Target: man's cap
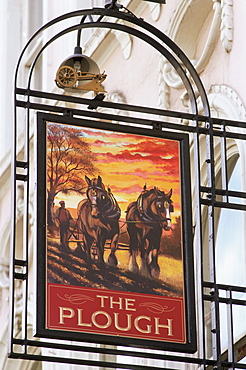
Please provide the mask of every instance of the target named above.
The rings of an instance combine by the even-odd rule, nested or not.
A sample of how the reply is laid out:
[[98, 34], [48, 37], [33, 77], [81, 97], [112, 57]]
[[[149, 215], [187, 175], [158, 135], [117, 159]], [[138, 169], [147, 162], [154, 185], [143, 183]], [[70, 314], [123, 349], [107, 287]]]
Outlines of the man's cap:
[[65, 202], [63, 200], [58, 203], [60, 204], [65, 204]]

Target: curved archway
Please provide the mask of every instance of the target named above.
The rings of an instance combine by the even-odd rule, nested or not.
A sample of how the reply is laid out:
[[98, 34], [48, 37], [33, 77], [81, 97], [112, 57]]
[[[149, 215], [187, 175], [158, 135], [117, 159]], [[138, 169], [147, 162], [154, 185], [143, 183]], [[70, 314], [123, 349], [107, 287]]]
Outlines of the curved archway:
[[[172, 40], [159, 30], [146, 22], [140, 18], [134, 17], [125, 13], [104, 9], [91, 9], [93, 10], [88, 10], [72, 12], [67, 14], [47, 23], [36, 32], [26, 45], [21, 54], [17, 66], [15, 76], [15, 89], [17, 86], [18, 73], [22, 59], [32, 41], [42, 32], [53, 25], [66, 19], [82, 16], [84, 20], [87, 16], [93, 17], [91, 16], [99, 15], [99, 21], [82, 23], [76, 25], [68, 28], [60, 32], [47, 41], [46, 43], [37, 54], [34, 59], [30, 71], [28, 81], [28, 91], [30, 87], [33, 70], [39, 57], [45, 49], [57, 39], [66, 34], [73, 31], [86, 29], [87, 28], [105, 28], [117, 30], [131, 34], [141, 39], [152, 46], [162, 54], [166, 58], [167, 58], [178, 74], [183, 82], [187, 90], [189, 96], [192, 109], [192, 113], [197, 114], [197, 106], [195, 97], [198, 92], [201, 98], [205, 115], [209, 116], [209, 106], [206, 93], [198, 74], [189, 59], [183, 52]], [[134, 27], [130, 27], [123, 24], [108, 22], [102, 22], [101, 19], [105, 16], [120, 19], [140, 28], [144, 30], [144, 32], [138, 30]], [[196, 90], [196, 94], [192, 84], [194, 83]], [[171, 48], [172, 53], [168, 52]], [[187, 69], [189, 73], [185, 73]]]

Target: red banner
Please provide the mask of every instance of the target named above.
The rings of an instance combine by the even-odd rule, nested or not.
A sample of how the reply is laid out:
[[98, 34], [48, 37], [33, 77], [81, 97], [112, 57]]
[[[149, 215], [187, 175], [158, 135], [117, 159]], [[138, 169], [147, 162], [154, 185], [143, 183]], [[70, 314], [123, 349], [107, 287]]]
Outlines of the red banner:
[[47, 312], [46, 329], [70, 331], [127, 337], [171, 342], [186, 343], [185, 326], [184, 299], [176, 297], [175, 298], [117, 291], [87, 288], [55, 284], [47, 284]]

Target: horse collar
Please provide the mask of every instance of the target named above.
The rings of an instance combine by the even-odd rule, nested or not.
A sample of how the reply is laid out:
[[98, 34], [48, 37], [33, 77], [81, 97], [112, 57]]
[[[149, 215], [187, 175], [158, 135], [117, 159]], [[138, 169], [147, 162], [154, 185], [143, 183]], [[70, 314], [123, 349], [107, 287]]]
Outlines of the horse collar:
[[146, 213], [143, 208], [143, 194], [140, 194], [140, 195], [137, 200], [137, 208], [139, 212], [140, 216], [141, 218], [142, 216], [143, 221], [148, 222], [153, 222], [153, 218], [149, 217]]

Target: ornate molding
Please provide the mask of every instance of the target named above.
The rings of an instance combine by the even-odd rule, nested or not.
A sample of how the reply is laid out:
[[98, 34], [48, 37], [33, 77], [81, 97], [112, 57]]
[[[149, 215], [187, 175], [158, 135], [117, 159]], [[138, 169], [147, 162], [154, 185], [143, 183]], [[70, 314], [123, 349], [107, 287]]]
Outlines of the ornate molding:
[[2, 259], [0, 259], [0, 289], [7, 288], [9, 287], [9, 264], [6, 260]]
[[159, 18], [161, 11], [161, 5], [159, 4], [152, 3], [148, 3], [149, 8], [150, 10], [151, 16], [154, 21], [157, 21]]
[[230, 119], [233, 119], [242, 121], [246, 121], [246, 110], [245, 106], [243, 102], [235, 90], [230, 87], [226, 85], [212, 85], [208, 92], [208, 96], [211, 109], [223, 111], [226, 116]]
[[233, 0], [222, 0], [221, 3], [221, 9], [222, 7], [221, 16], [221, 24], [220, 28], [221, 34], [221, 41], [224, 48], [227, 52], [230, 52], [232, 48], [233, 36], [233, 24], [234, 20], [233, 13]]
[[[209, 32], [206, 42], [200, 57], [198, 60], [193, 60], [191, 61], [195, 67], [198, 73], [201, 73], [210, 59], [216, 45], [217, 39], [218, 39], [221, 20], [221, 5], [219, 0], [213, 0], [214, 2], [213, 7], [214, 13]], [[165, 61], [163, 67], [164, 79], [168, 86], [177, 89], [182, 88], [183, 84], [180, 78], [168, 61]], [[185, 9], [182, 6], [182, 17]]]
[[[212, 55], [220, 34], [222, 44], [226, 52], [230, 52], [232, 47], [233, 37], [233, 0], [211, 0], [213, 3], [213, 17], [206, 42], [198, 60], [191, 60], [196, 69], [199, 75], [204, 70]], [[179, 89], [183, 87], [183, 84], [180, 78], [168, 61], [161, 58], [159, 69], [159, 73], [164, 76], [158, 79], [160, 88], [159, 93], [159, 106], [164, 106], [165, 108], [169, 108], [169, 94], [170, 96], [169, 88]], [[192, 0], [186, 0], [181, 2], [175, 11], [171, 23], [167, 32], [171, 38], [175, 41], [181, 23], [184, 18], [187, 11], [192, 5]]]
[[165, 80], [164, 75], [165, 62], [164, 58], [161, 58], [159, 63], [158, 82], [159, 87], [158, 96], [158, 106], [163, 108], [164, 109], [169, 109], [170, 105], [170, 90], [168, 85]]
[[[132, 49], [132, 39], [127, 33], [119, 32], [114, 31], [116, 30], [102, 29], [95, 29], [84, 46], [83, 51], [85, 54], [92, 55], [110, 32], [114, 35], [121, 48], [124, 58], [127, 59], [130, 57]], [[141, 12], [148, 6], [151, 17], [153, 21], [157, 21], [160, 17], [161, 11], [162, 6], [159, 4], [146, 2], [146, 3], [141, 4]], [[126, 7], [129, 5], [130, 1], [124, 1], [122, 5]], [[105, 17], [105, 21], [112, 21], [109, 17]], [[123, 20], [119, 22], [124, 23]]]
[[[132, 49], [132, 39], [127, 33], [119, 32], [116, 31], [112, 29], [113, 30], [105, 29], [96, 29], [92, 34], [86, 43], [84, 47], [84, 51], [83, 52], [88, 55], [92, 55], [96, 50], [100, 44], [104, 42], [106, 37], [109, 33], [112, 33], [115, 37], [115, 39], [119, 44], [121, 48], [124, 58], [127, 59], [130, 57]], [[109, 17], [105, 17], [105, 21], [109, 21]], [[123, 24], [125, 22], [121, 21], [119, 21]], [[112, 44], [110, 44], [110, 47], [112, 47]]]
[[[114, 91], [116, 92], [106, 94], [105, 100], [103, 101], [107, 101], [117, 103], [121, 103], [125, 104], [126, 103], [126, 99], [123, 94], [117, 91]], [[122, 115], [126, 115], [127, 113], [124, 111], [119, 110], [121, 109], [116, 109], [112, 110], [114, 111], [110, 110], [110, 113], [117, 115], [118, 114]], [[102, 108], [98, 108], [98, 112], [101, 112], [105, 113], [109, 112], [108, 108], [106, 108], [100, 107]]]
[[193, 63], [198, 73], [201, 73], [210, 59], [215, 48], [218, 37], [220, 24], [221, 22], [221, 6], [220, 1], [217, 0], [213, 0], [214, 3], [213, 6], [214, 13], [209, 32], [203, 51], [198, 61], [193, 61]]
[[117, 32], [114, 30], [110, 31], [112, 32], [120, 45], [123, 55], [126, 60], [130, 58], [131, 53], [132, 49], [132, 39], [129, 34], [121, 32]]

